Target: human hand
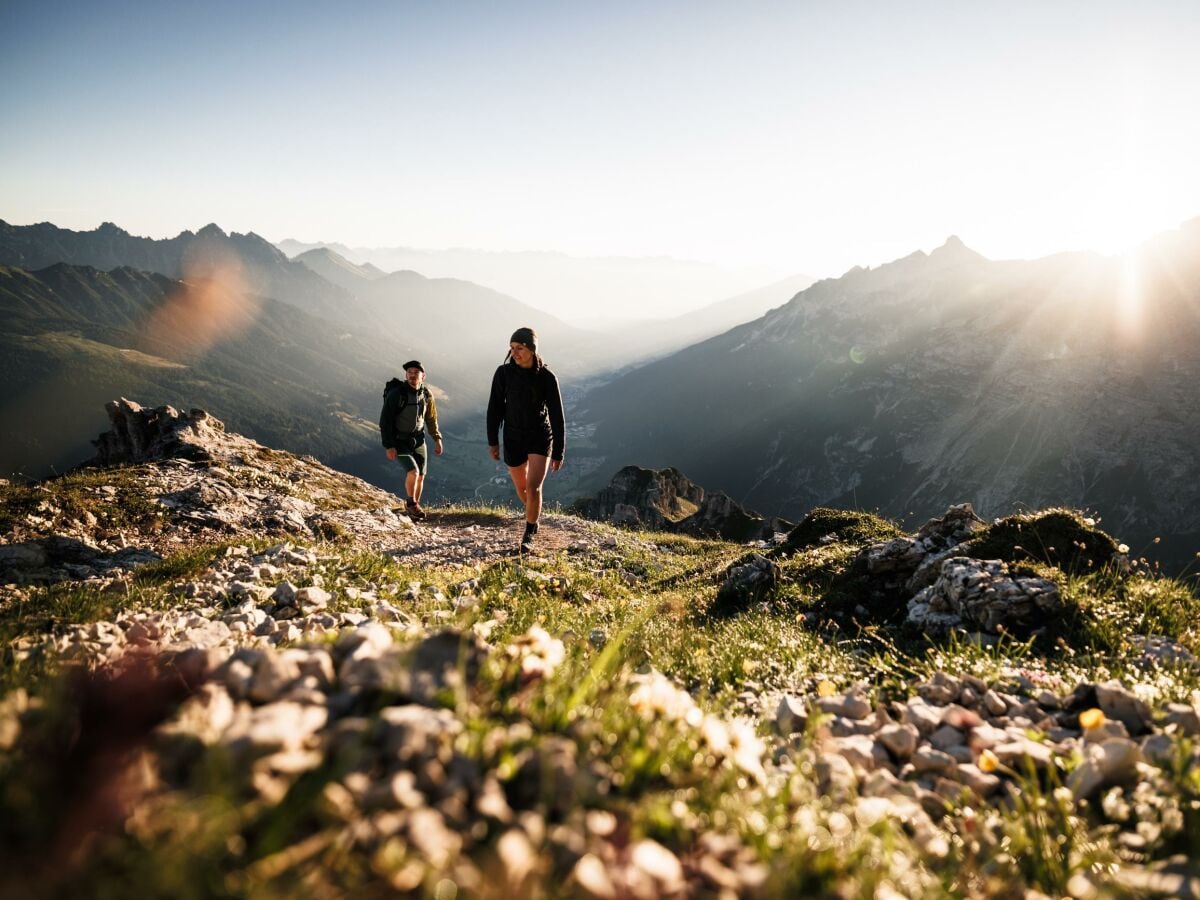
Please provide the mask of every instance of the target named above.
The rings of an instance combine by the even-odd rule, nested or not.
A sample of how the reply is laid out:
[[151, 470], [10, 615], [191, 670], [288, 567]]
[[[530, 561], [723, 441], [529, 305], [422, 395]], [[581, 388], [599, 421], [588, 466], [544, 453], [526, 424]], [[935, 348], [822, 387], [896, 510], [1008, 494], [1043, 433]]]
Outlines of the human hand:
[[558, 472], [562, 467], [565, 461], [561, 459], [552, 459], [550, 462], [550, 470], [553, 472]]
[[395, 461], [397, 459], [398, 453], [396, 448], [387, 448], [386, 451], [387, 458], [391, 461]]
[[435, 454], [439, 456], [443, 454], [443, 443], [441, 439], [435, 439]]
[[490, 457], [494, 460], [499, 460], [500, 458], [499, 445], [490, 445], [488, 449]]

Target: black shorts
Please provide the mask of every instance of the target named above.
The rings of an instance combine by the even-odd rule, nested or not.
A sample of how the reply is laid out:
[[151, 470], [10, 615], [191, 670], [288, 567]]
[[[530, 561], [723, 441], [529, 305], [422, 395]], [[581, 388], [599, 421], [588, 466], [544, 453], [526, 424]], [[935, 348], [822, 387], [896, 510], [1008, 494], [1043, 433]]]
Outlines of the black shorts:
[[510, 467], [516, 467], [525, 464], [530, 455], [550, 456], [552, 439], [550, 435], [532, 434], [532, 435], [516, 433], [510, 434], [506, 431], [504, 435], [503, 446], [503, 458], [506, 465]]

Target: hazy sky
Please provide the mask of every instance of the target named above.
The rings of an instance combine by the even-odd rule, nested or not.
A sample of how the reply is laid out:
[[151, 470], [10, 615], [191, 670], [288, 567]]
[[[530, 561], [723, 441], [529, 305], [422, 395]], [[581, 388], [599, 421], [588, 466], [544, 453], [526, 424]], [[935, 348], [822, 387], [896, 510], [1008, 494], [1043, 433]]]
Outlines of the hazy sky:
[[952, 232], [991, 258], [1040, 255], [1066, 249], [1114, 250], [1200, 213], [1200, 2], [1069, 2], [567, 2], [75, 2], [0, 3], [0, 217], [17, 225], [46, 220], [80, 229], [111, 219], [136, 234], [160, 237], [215, 221], [227, 230], [364, 245], [559, 250], [578, 255], [666, 255], [824, 276], [938, 245]]

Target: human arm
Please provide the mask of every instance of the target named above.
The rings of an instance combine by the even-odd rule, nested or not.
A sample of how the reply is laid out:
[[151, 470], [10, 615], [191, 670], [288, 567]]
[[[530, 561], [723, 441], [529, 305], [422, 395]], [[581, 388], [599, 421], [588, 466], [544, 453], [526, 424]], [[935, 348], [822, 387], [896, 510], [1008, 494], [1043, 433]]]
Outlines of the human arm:
[[425, 418], [426, 425], [430, 435], [433, 438], [436, 455], [441, 455], [443, 451], [443, 447], [442, 436], [438, 427], [436, 402], [431, 392], [427, 392], [426, 396], [428, 401]]
[[551, 426], [552, 437], [551, 460], [551, 469], [556, 472], [562, 465], [565, 455], [565, 415], [560, 390], [556, 376], [550, 370], [545, 370], [546, 383], [546, 404]]
[[[503, 366], [497, 368], [493, 378], [487, 410], [486, 422], [487, 434], [487, 442], [490, 448], [498, 448], [500, 424], [504, 418], [506, 401]], [[498, 450], [492, 454], [494, 459], [498, 459]]]

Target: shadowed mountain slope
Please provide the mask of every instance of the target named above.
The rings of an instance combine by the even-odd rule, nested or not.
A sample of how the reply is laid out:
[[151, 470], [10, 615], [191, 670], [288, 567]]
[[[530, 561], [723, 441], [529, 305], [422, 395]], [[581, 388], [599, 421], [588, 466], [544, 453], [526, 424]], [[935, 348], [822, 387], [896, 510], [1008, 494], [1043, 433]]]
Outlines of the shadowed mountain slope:
[[1200, 410], [1192, 399], [1200, 371], [1200, 219], [1144, 245], [1132, 261], [1069, 253], [1032, 261], [988, 261], [953, 237], [942, 248], [817, 283], [766, 316], [633, 372], [584, 398], [579, 405], [611, 464], [596, 474], [604, 478], [622, 464], [672, 466], [764, 513], [796, 517], [818, 504], [876, 507], [891, 516], [927, 516], [963, 497], [990, 516], [1018, 505], [1066, 504], [1098, 510], [1112, 527], [1142, 542], [1158, 535], [1175, 537], [1180, 555], [1189, 556], [1200, 533], [1200, 471], [1194, 449], [1200, 437]]
[[[105, 273], [90, 267], [57, 264], [36, 272], [0, 266], [0, 322], [3, 326], [1, 376], [6, 396], [0, 416], [7, 437], [0, 465], [7, 472], [39, 473], [74, 462], [101, 420], [97, 398], [150, 392], [186, 408], [204, 403], [243, 432], [291, 450], [341, 461], [357, 471], [379, 454], [376, 421], [382, 384], [395, 370], [395, 359], [412, 350], [386, 338], [330, 333], [329, 323], [288, 305], [233, 289], [227, 284], [201, 280], [183, 282], [123, 267]], [[444, 401], [475, 388], [449, 373], [432, 384]], [[365, 454], [361, 466], [348, 458]]]

